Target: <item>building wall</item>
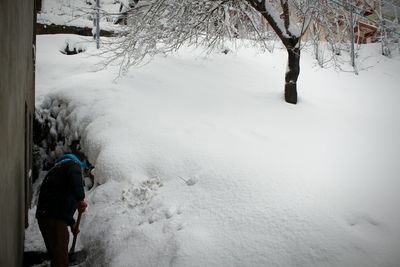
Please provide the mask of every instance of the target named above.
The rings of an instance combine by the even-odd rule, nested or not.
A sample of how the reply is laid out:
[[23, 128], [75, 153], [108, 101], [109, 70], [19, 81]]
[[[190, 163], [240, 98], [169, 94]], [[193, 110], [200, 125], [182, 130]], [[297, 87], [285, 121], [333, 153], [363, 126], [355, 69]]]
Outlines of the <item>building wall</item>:
[[0, 7], [0, 240], [0, 266], [22, 266], [23, 256], [24, 232], [27, 208], [29, 204], [29, 175], [31, 167], [32, 117], [34, 113], [34, 65], [33, 61], [34, 23], [34, 1], [18, 0], [0, 0]]

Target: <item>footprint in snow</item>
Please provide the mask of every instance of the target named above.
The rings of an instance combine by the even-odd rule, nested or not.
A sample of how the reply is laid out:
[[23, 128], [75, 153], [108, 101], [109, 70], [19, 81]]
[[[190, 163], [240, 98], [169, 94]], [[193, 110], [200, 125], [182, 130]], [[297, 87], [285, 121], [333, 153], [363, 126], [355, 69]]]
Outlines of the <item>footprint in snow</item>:
[[193, 178], [186, 179], [180, 176], [177, 176], [187, 184], [185, 185], [191, 186], [195, 185], [198, 181], [199, 180], [195, 177], [191, 177]]
[[377, 227], [381, 226], [382, 223], [376, 219], [367, 214], [357, 213], [356, 214], [352, 214], [352, 215], [347, 217], [346, 220], [349, 225], [353, 227], [354, 226], [365, 224], [366, 224]]
[[178, 215], [182, 214], [182, 211], [178, 208], [174, 207], [176, 206], [171, 206], [171, 207], [165, 210], [165, 218], [168, 219], [172, 218], [175, 214], [179, 214]]
[[165, 211], [165, 215], [166, 219], [168, 219], [172, 218], [175, 213], [175, 209], [174, 208], [170, 208]]

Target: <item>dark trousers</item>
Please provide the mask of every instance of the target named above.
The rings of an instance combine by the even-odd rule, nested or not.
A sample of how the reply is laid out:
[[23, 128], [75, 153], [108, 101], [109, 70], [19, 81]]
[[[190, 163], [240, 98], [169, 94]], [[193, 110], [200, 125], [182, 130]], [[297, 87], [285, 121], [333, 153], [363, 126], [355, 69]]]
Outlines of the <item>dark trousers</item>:
[[47, 218], [39, 218], [38, 221], [39, 227], [43, 237], [51, 262], [51, 267], [67, 267], [69, 261], [68, 257], [68, 253], [69, 233], [67, 224], [64, 221], [55, 219]]

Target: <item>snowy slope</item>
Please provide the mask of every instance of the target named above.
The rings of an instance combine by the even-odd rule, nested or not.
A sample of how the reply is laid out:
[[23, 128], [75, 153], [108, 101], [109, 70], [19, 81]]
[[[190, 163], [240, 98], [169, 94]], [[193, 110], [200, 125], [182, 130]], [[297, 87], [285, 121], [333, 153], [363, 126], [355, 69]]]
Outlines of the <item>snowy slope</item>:
[[[302, 69], [298, 84], [300, 97], [298, 105], [288, 105], [282, 100], [286, 52], [276, 49], [273, 54], [259, 54], [248, 48], [229, 54], [215, 54], [206, 59], [198, 52], [186, 48], [171, 57], [159, 57], [144, 67], [130, 70], [126, 77], [113, 82], [118, 72], [117, 66], [97, 71], [98, 57], [88, 55], [95, 52], [90, 39], [69, 35], [37, 36], [37, 107], [41, 110], [51, 110], [58, 118], [58, 129], [68, 136], [80, 135], [84, 150], [95, 167], [95, 179], [98, 185], [87, 194], [90, 210], [84, 215], [80, 243], [91, 252], [86, 266], [394, 266], [400, 266], [400, 228], [399, 197], [400, 119], [399, 60], [378, 56], [379, 46], [369, 45], [360, 52], [368, 56], [361, 64], [364, 68], [359, 75], [315, 67], [311, 56], [305, 51], [302, 57]], [[87, 52], [72, 56], [63, 55], [59, 51], [67, 38], [87, 46]], [[27, 232], [26, 247], [44, 249], [33, 220]]]

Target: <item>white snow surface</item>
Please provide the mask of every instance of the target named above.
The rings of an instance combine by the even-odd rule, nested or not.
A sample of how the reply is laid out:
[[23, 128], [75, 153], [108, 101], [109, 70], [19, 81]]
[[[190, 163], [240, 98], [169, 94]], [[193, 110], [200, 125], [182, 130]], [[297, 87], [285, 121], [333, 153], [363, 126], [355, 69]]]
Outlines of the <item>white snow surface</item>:
[[[285, 103], [282, 96], [287, 55], [284, 50], [276, 49], [273, 54], [260, 54], [249, 48], [226, 54], [217, 53], [204, 58], [198, 50], [183, 48], [176, 54], [165, 57], [157, 57], [144, 67], [131, 69], [125, 76], [115, 81], [119, 67], [111, 66], [99, 70], [92, 39], [69, 35], [37, 36], [37, 72], [36, 97], [38, 110], [48, 110], [57, 116], [57, 130], [68, 136], [81, 136], [82, 148], [95, 168], [95, 187], [87, 192], [88, 210], [83, 216], [79, 245], [90, 253], [85, 266], [361, 266], [400, 266], [400, 193], [400, 138], [400, 91], [399, 58], [389, 59], [379, 55], [379, 45], [367, 45], [361, 49], [359, 75], [316, 67], [310, 53], [303, 51], [299, 81], [299, 102], [296, 106]], [[26, 249], [45, 249], [33, 217], [33, 207], [30, 227], [26, 234]], [[67, 40], [85, 43], [86, 52], [71, 57], [58, 52]]]

